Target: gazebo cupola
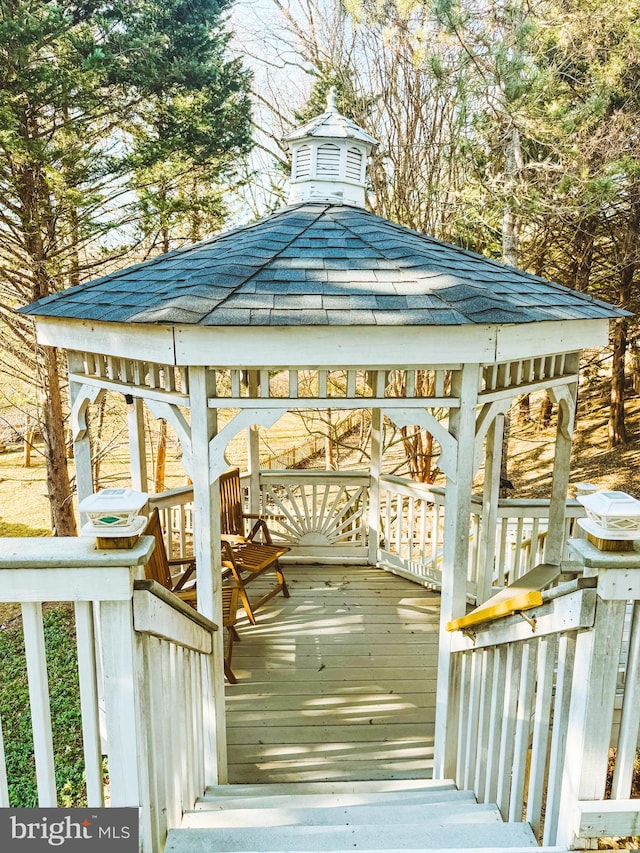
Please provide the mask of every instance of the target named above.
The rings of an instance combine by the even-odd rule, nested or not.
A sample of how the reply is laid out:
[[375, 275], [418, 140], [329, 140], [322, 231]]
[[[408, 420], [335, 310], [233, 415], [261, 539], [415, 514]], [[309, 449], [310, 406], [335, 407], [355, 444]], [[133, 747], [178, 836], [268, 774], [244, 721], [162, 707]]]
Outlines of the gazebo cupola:
[[329, 92], [326, 111], [285, 137], [284, 141], [292, 155], [292, 164], [288, 204], [304, 202], [320, 202], [343, 203], [365, 207], [366, 159], [377, 142], [355, 123], [338, 112], [336, 105], [336, 90], [333, 86]]

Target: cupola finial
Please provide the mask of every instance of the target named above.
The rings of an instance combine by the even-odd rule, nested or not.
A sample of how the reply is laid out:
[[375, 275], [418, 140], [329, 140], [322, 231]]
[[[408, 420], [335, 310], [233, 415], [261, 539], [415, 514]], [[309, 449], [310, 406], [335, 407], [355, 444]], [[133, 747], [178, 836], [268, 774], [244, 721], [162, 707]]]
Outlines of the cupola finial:
[[335, 85], [332, 85], [329, 89], [327, 97], [327, 111], [333, 113], [337, 112], [337, 89]]

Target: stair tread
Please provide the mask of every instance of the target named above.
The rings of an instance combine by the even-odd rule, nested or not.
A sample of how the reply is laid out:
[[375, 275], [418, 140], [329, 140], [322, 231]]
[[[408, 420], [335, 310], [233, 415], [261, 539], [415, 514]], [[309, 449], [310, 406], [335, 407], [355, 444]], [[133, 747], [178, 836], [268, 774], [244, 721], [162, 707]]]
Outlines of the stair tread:
[[[178, 829], [169, 831], [165, 853], [209, 853], [212, 849], [223, 850], [227, 853], [274, 853], [282, 851], [295, 851], [295, 853], [365, 849], [388, 852], [392, 849], [416, 850], [425, 849], [423, 831], [416, 833], [416, 826], [411, 824], [381, 824], [373, 826], [357, 825], [337, 828], [333, 826], [280, 826], [275, 828], [225, 829]], [[529, 824], [477, 823], [439, 823], [431, 820], [428, 824], [428, 838], [432, 849], [457, 847], [469, 850], [471, 841], [475, 848], [491, 848], [538, 847]]]
[[194, 810], [203, 811], [231, 808], [242, 809], [249, 809], [273, 807], [304, 808], [330, 808], [355, 805], [396, 804], [400, 805], [475, 802], [475, 795], [469, 791], [430, 791], [410, 790], [393, 792], [367, 792], [308, 794], [275, 794], [264, 796], [233, 796], [202, 798], [195, 803]]
[[440, 825], [470, 821], [476, 823], [503, 823], [496, 805], [464, 802], [403, 804], [397, 802], [370, 804], [335, 805], [331, 807], [319, 807], [285, 806], [246, 809], [228, 808], [189, 811], [183, 815], [182, 828], [261, 828], [268, 829], [284, 826], [331, 826], [338, 827], [361, 825], [419, 824], [425, 828], [433, 823]]
[[452, 780], [408, 779], [386, 779], [369, 781], [330, 781], [263, 783], [239, 783], [207, 787], [203, 800], [213, 797], [236, 796], [255, 796], [305, 794], [348, 793], [405, 791], [458, 791]]

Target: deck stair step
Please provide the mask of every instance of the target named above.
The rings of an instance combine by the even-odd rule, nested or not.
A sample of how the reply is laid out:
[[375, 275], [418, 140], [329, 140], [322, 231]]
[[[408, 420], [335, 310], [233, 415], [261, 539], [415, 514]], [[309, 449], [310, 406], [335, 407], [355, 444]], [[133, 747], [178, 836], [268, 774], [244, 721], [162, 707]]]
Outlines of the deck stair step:
[[524, 851], [539, 847], [527, 823], [504, 824], [495, 805], [477, 803], [470, 792], [456, 790], [451, 782], [432, 782], [420, 780], [396, 780], [387, 782], [343, 782], [255, 785], [227, 785], [209, 789], [193, 810], [184, 814], [182, 826], [169, 832], [165, 853], [211, 853], [218, 850], [227, 853], [309, 853], [358, 851], [362, 853], [377, 851], [414, 851], [497, 850]]

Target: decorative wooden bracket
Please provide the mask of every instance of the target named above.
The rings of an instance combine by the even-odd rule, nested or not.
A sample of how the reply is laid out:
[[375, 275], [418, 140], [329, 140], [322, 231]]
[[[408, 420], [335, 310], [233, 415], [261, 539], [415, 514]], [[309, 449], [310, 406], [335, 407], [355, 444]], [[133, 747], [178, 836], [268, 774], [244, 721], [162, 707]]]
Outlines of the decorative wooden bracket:
[[483, 443], [490, 428], [498, 415], [507, 413], [513, 400], [509, 399], [503, 399], [484, 404], [476, 420], [476, 433], [474, 445], [474, 473], [478, 470], [482, 462], [483, 456]]
[[166, 420], [172, 427], [176, 433], [183, 451], [182, 464], [190, 478], [193, 479], [193, 474], [192, 467], [193, 463], [192, 456], [191, 429], [189, 424], [178, 407], [172, 404], [146, 398], [145, 403], [155, 418], [160, 418]]
[[576, 395], [576, 386], [574, 382], [571, 386], [563, 385], [548, 389], [547, 392], [552, 400], [559, 406], [558, 419], [558, 430], [565, 438], [569, 440], [573, 434], [575, 422]]
[[95, 386], [82, 384], [75, 392], [71, 410], [71, 424], [72, 434], [74, 442], [82, 441], [86, 436], [88, 427], [86, 417], [89, 405], [97, 403], [105, 393], [103, 389]]
[[287, 409], [243, 409], [224, 426], [217, 435], [212, 438], [209, 443], [209, 480], [212, 485], [228, 467], [224, 456], [224, 452], [229, 443], [239, 432], [256, 424], [269, 427], [286, 414]]
[[394, 423], [398, 426], [418, 426], [431, 433], [440, 446], [441, 453], [438, 462], [438, 466], [451, 482], [455, 482], [457, 477], [457, 441], [431, 412], [424, 408], [394, 408], [386, 410], [382, 409], [383, 413]]

